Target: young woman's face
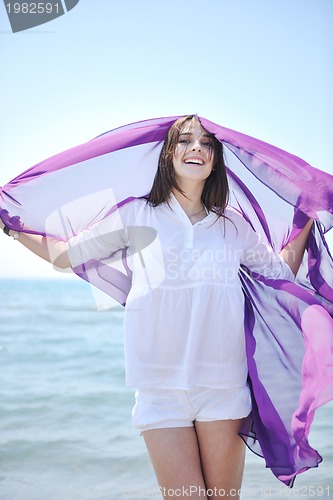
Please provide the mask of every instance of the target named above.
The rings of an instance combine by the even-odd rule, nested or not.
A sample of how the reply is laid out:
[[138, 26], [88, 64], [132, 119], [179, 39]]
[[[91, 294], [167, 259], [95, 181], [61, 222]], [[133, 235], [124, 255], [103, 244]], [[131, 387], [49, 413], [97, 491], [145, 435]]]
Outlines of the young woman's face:
[[203, 182], [210, 174], [213, 168], [214, 154], [213, 140], [204, 128], [200, 124], [196, 119], [185, 123], [180, 133], [173, 157], [173, 164], [177, 182], [187, 179], [192, 181]]

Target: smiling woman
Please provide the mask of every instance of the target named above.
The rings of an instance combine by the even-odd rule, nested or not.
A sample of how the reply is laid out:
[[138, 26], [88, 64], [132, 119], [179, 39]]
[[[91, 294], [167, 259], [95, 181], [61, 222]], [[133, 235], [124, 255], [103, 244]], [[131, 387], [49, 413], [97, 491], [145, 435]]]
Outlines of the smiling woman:
[[[187, 197], [191, 199], [196, 199], [195, 191], [199, 190], [199, 202], [201, 206], [201, 195], [207, 179], [212, 173], [214, 160], [213, 143], [212, 137], [207, 133], [196, 119], [192, 119], [190, 123], [188, 120], [180, 133], [178, 143], [173, 156], [173, 167], [176, 182], [179, 188], [177, 190], [180, 194], [187, 193]], [[185, 210], [190, 217], [203, 211], [205, 208], [193, 205]], [[220, 206], [217, 202], [213, 206]]]
[[[171, 190], [178, 200], [182, 200], [182, 205], [189, 216], [196, 214], [198, 210], [203, 211], [204, 206], [209, 211], [213, 210], [218, 216], [223, 216], [224, 210], [228, 202], [229, 190], [223, 154], [223, 144], [204, 129], [195, 115], [178, 118], [169, 130], [167, 138], [162, 148], [155, 178], [148, 198], [150, 203], [155, 206], [168, 201]], [[190, 197], [178, 196], [187, 191], [191, 191]], [[196, 206], [190, 201], [191, 196], [197, 199]]]
[[[0, 191], [0, 213], [4, 231], [38, 255], [61, 266], [70, 265], [76, 274], [99, 287], [126, 306], [124, 328], [126, 383], [137, 389], [132, 424], [141, 431], [147, 445], [162, 492], [191, 488], [202, 493], [191, 498], [219, 498], [210, 492], [222, 490], [230, 496], [241, 487], [244, 463], [245, 442], [263, 458], [280, 481], [292, 487], [296, 475], [319, 464], [321, 457], [308, 443], [308, 432], [316, 408], [333, 397], [330, 369], [332, 365], [333, 323], [329, 313], [333, 308], [332, 260], [325, 245], [323, 226], [327, 231], [333, 224], [331, 178], [291, 155], [259, 141], [191, 115], [151, 120], [129, 125], [103, 135], [84, 145], [45, 161], [18, 177]], [[304, 180], [304, 169], [312, 181]]]

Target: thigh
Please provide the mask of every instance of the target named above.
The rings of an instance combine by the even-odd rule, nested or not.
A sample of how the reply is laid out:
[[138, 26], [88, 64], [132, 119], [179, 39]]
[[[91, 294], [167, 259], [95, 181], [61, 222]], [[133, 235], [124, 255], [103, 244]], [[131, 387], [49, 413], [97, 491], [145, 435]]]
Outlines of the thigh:
[[205, 485], [202, 472], [198, 444], [197, 435], [194, 427], [179, 427], [177, 428], [166, 428], [154, 429], [142, 432], [157, 477], [158, 483], [165, 499], [172, 498], [185, 498], [189, 497], [193, 500], [198, 499], [202, 500], [207, 499]]
[[[210, 496], [210, 499], [221, 498], [224, 490], [226, 496], [231, 496], [235, 499], [239, 498], [237, 493], [241, 486], [243, 474], [245, 458], [245, 444], [239, 435], [238, 435], [243, 419], [235, 420], [221, 420], [209, 422], [195, 422], [195, 426], [198, 440], [204, 479], [208, 492], [210, 490], [217, 493]], [[220, 496], [218, 493], [220, 489]]]

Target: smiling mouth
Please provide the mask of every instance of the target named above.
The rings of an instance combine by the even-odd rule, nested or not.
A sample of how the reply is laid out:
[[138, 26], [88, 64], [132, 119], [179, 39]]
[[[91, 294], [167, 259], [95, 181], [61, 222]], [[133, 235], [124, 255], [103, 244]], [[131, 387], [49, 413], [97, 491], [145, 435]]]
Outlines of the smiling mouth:
[[186, 164], [191, 164], [200, 165], [200, 166], [204, 164], [203, 160], [198, 158], [187, 158], [189, 159], [185, 159], [184, 162]]

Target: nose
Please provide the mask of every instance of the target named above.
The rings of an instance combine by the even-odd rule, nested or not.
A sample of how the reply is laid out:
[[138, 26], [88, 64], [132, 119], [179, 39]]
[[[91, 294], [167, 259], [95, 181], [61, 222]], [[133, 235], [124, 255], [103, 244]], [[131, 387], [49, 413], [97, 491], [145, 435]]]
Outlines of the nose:
[[201, 148], [199, 140], [196, 139], [194, 142], [194, 144], [192, 146], [192, 151], [199, 150], [197, 151], [201, 151]]

